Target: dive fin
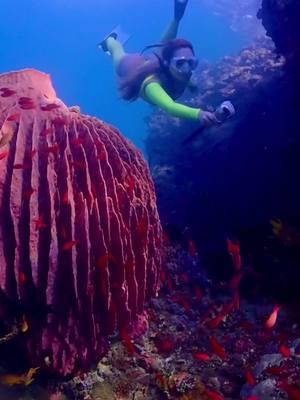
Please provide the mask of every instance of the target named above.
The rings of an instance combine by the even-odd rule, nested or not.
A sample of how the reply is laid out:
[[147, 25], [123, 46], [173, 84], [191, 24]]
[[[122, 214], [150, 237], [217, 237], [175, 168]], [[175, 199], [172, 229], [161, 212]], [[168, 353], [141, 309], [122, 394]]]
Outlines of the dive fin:
[[188, 2], [188, 0], [175, 0], [174, 10], [174, 14], [175, 20], [180, 21], [182, 18], [185, 12], [186, 7]]
[[105, 37], [100, 43], [98, 43], [97, 47], [101, 49], [106, 53], [109, 54], [108, 47], [107, 49], [106, 41], [109, 37], [113, 37], [114, 38], [117, 40], [123, 45], [129, 40], [130, 36], [130, 35], [123, 31], [122, 30], [120, 25], [118, 25], [107, 35]]

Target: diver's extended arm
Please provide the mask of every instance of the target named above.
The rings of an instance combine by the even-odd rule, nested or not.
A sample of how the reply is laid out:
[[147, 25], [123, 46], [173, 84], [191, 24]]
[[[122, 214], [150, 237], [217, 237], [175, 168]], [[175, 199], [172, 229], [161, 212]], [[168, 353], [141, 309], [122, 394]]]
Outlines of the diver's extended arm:
[[184, 15], [185, 10], [188, 2], [188, 0], [174, 0], [174, 17], [173, 19], [167, 28], [161, 39], [161, 41], [165, 41], [173, 39], [175, 39], [177, 36], [179, 25], [180, 22]]
[[152, 82], [147, 84], [143, 91], [144, 99], [150, 103], [155, 105], [161, 108], [171, 115], [175, 117], [195, 120], [199, 120], [202, 113], [202, 110], [199, 108], [195, 108], [191, 107], [175, 102], [167, 93], [161, 86], [158, 82]]

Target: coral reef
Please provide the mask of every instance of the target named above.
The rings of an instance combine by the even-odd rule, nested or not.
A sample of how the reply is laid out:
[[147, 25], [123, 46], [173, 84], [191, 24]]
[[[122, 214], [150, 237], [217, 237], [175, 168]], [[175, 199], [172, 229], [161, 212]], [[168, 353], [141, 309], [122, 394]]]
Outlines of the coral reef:
[[281, 310], [276, 323], [272, 328], [266, 328], [266, 321], [272, 309], [272, 305], [263, 301], [259, 304], [242, 301], [240, 309], [227, 307], [232, 301], [227, 282], [210, 283], [203, 275], [203, 269], [199, 267], [199, 258], [197, 254], [193, 256], [178, 246], [167, 246], [167, 260], [160, 274], [164, 283], [158, 298], [152, 300], [148, 311], [150, 328], [144, 336], [132, 340], [135, 350], [131, 355], [123, 343], [115, 341], [106, 356], [98, 364], [96, 369], [87, 374], [64, 383], [60, 389], [68, 398], [76, 400], [97, 400], [110, 398], [116, 400], [176, 400], [247, 399], [252, 397], [260, 399], [286, 399], [288, 393], [299, 393], [300, 385], [300, 327], [285, 310]]
[[[103, 355], [109, 344], [109, 336], [121, 332], [140, 332], [146, 325], [142, 317], [145, 302], [155, 296], [159, 287], [158, 272], [160, 265], [161, 228], [156, 206], [156, 198], [148, 167], [140, 152], [114, 128], [95, 118], [82, 115], [77, 107], [68, 108], [56, 95], [49, 76], [35, 70], [25, 70], [0, 75], [0, 235], [0, 316], [3, 347], [10, 343], [23, 351], [26, 346], [26, 355], [31, 364], [65, 375], [86, 370]], [[13, 327], [17, 334], [9, 335]]]

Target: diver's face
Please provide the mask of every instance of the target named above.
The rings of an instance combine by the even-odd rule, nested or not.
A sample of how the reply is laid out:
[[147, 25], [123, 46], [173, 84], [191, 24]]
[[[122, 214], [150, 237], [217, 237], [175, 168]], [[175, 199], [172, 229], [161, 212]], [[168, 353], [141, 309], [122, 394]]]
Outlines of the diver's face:
[[191, 77], [193, 72], [197, 66], [198, 62], [193, 53], [191, 49], [187, 47], [177, 49], [174, 53], [172, 58], [169, 63], [169, 70], [173, 78], [180, 81], [189, 81]]

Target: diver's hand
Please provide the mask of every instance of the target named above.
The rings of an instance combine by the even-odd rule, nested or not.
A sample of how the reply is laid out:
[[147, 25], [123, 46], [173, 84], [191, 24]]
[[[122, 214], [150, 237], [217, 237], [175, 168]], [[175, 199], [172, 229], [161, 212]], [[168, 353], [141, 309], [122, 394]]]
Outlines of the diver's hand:
[[209, 127], [213, 125], [220, 124], [220, 122], [216, 117], [214, 113], [207, 111], [200, 111], [199, 116], [199, 121], [203, 123], [205, 127]]
[[180, 21], [183, 18], [184, 14], [188, 1], [189, 0], [174, 0], [174, 17], [176, 21]]

